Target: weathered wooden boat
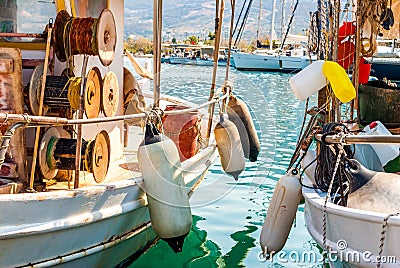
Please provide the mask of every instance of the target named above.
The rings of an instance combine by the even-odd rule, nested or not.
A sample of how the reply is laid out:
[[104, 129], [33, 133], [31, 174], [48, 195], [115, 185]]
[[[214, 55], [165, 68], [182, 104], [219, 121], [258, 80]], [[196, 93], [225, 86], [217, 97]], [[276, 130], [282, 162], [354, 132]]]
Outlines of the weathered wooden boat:
[[[141, 94], [133, 75], [124, 72], [123, 59], [124, 1], [72, 1], [38, 2], [33, 5], [30, 1], [15, 0], [1, 2], [0, 24], [3, 31], [0, 35], [0, 117], [2, 132], [0, 154], [1, 169], [0, 192], [0, 267], [106, 267], [123, 266], [137, 257], [157, 239], [158, 234], [153, 230], [148, 205], [151, 200], [146, 193], [144, 176], [139, 168], [138, 151], [143, 139], [143, 128], [133, 122], [160, 122], [161, 112], [168, 105], [174, 104], [185, 105], [186, 109], [166, 111], [163, 115], [184, 115], [195, 112], [200, 115], [202, 109], [230, 95], [215, 92], [209, 101], [199, 106], [174, 98], [160, 97], [159, 89], [160, 53], [156, 54], [154, 69], [155, 85], [153, 110], [142, 104], [151, 99]], [[190, 196], [204, 177], [216, 154], [216, 146], [211, 133], [211, 123], [205, 129], [197, 120], [193, 129], [198, 129], [190, 142], [196, 146], [191, 157], [176, 162], [172, 167], [179, 178], [183, 180], [177, 189], [185, 196]], [[28, 19], [24, 14], [34, 14], [39, 11], [36, 22], [25, 28]], [[199, 134], [206, 135], [208, 143], [203, 146], [196, 142]], [[162, 47], [156, 34], [154, 47]], [[159, 12], [155, 12], [155, 23], [161, 20]], [[135, 111], [135, 114], [125, 114], [126, 110]], [[165, 152], [160, 155], [165, 158], [169, 152]], [[165, 237], [173, 241], [175, 236]], [[178, 244], [173, 250], [181, 250]], [[169, 196], [177, 196], [171, 191]]]

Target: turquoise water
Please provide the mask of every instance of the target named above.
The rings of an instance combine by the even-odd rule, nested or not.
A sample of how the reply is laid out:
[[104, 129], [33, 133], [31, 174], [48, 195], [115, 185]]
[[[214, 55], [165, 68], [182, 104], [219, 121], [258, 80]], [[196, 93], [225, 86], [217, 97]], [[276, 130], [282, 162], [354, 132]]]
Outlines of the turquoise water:
[[[287, 255], [281, 255], [271, 261], [261, 262], [258, 258], [260, 251], [259, 237], [266, 213], [276, 182], [285, 172], [295, 147], [303, 117], [305, 103], [296, 100], [288, 83], [291, 74], [249, 72], [241, 72], [231, 69], [230, 78], [234, 85], [234, 93], [245, 101], [251, 109], [260, 140], [262, 149], [257, 162], [246, 162], [246, 168], [237, 181], [223, 172], [218, 158], [211, 167], [205, 179], [191, 199], [193, 219], [193, 227], [185, 242], [182, 253], [175, 254], [164, 241], [159, 241], [129, 267], [297, 267], [320, 267], [316, 262], [302, 262], [298, 256], [305, 252], [315, 251], [318, 257], [318, 248], [306, 229], [304, 221], [304, 205], [299, 205], [296, 220], [283, 251]], [[200, 66], [162, 65], [161, 92], [197, 103], [203, 103], [208, 97], [211, 82], [212, 68]], [[221, 85], [225, 76], [225, 68], [220, 67], [218, 73], [218, 84]]]

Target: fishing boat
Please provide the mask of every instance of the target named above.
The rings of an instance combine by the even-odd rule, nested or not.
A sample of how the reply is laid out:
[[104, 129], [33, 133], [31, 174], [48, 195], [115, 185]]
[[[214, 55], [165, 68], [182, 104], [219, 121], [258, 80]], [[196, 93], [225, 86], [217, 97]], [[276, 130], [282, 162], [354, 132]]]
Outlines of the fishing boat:
[[[400, 263], [400, 247], [398, 242], [400, 226], [400, 200], [397, 195], [400, 189], [399, 164], [399, 152], [400, 135], [394, 135], [385, 126], [391, 127], [391, 123], [397, 123], [388, 114], [396, 114], [398, 109], [396, 100], [390, 100], [397, 95], [391, 87], [379, 91], [369, 85], [358, 85], [363, 75], [360, 66], [364, 57], [374, 51], [367, 51], [368, 44], [358, 45], [354, 53], [338, 55], [338, 47], [349, 41], [357, 43], [372, 40], [379, 34], [385, 34], [392, 7], [400, 5], [398, 1], [392, 1], [391, 6], [385, 2], [383, 8], [374, 2], [358, 1], [353, 14], [357, 14], [356, 23], [350, 22], [349, 32], [343, 36], [338, 24], [323, 22], [320, 29], [330, 32], [330, 36], [325, 40], [320, 36], [315, 53], [321, 58], [291, 78], [290, 83], [296, 97], [300, 100], [305, 100], [318, 91], [318, 104], [311, 110], [306, 106], [302, 130], [286, 174], [279, 179], [272, 198], [261, 234], [260, 241], [264, 255], [274, 254], [283, 248], [294, 221], [299, 203], [304, 198], [305, 203], [304, 214], [307, 230], [321, 248], [320, 266], [328, 264], [332, 267], [398, 267]], [[362, 35], [361, 28], [371, 21], [384, 28], [370, 28], [369, 36]], [[353, 63], [352, 82], [346, 72], [349, 66], [343, 61], [348, 55]], [[334, 15], [331, 21], [338, 21], [340, 8], [339, 1], [333, 5]], [[318, 8], [321, 11], [327, 10], [328, 1], [320, 1]], [[318, 36], [318, 28], [312, 27], [309, 34]], [[381, 17], [373, 17], [368, 10], [376, 10]], [[342, 114], [342, 104], [348, 107], [346, 114]], [[385, 115], [378, 112], [378, 106], [386, 111]], [[307, 112], [310, 116], [306, 125]], [[357, 90], [359, 99], [356, 103]], [[318, 11], [313, 15], [320, 16]]]
[[[180, 99], [160, 95], [161, 28], [154, 31], [154, 73], [150, 76], [141, 66], [136, 66], [142, 76], [154, 78], [154, 93], [140, 92], [134, 77], [123, 65], [124, 1], [74, 1], [64, 0], [51, 2], [14, 0], [1, 2], [0, 26], [0, 98], [1, 143], [0, 156], [1, 168], [0, 191], [0, 237], [0, 267], [111, 267], [126, 266], [153, 244], [159, 237], [166, 240], [175, 251], [181, 251], [185, 235], [189, 232], [192, 221], [188, 199], [199, 185], [216, 156], [216, 146], [213, 134], [213, 108], [215, 103], [229, 96], [231, 92], [212, 89], [209, 100], [198, 106]], [[161, 26], [161, 1], [155, 1], [154, 24]], [[36, 20], [31, 23], [27, 14], [32, 14]], [[200, 134], [206, 142], [198, 143]], [[210, 106], [210, 113], [202, 109]], [[204, 113], [207, 120], [199, 120]], [[165, 134], [160, 133], [162, 123]]]

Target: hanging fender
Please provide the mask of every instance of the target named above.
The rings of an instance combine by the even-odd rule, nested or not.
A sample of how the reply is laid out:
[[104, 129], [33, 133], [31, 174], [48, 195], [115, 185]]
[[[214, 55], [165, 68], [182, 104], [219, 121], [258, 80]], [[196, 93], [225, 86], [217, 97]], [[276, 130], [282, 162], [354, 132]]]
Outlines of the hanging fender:
[[156, 234], [162, 239], [166, 241], [175, 252], [182, 251], [184, 239], [191, 229], [192, 223], [192, 218], [187, 190], [185, 186], [178, 150], [173, 141], [167, 137], [159, 133], [155, 126], [151, 123], [146, 125], [145, 139], [138, 149], [138, 160], [144, 182], [144, 186], [146, 193], [152, 226]]
[[265, 221], [263, 225], [260, 237], [261, 248], [264, 254], [273, 254], [278, 252], [282, 249], [286, 242], [294, 220], [296, 215], [297, 209], [302, 196], [301, 189], [301, 185], [297, 176], [294, 176], [289, 173], [280, 178], [276, 186], [267, 212]]
[[240, 139], [240, 135], [234, 123], [225, 118], [221, 115], [219, 123], [215, 126], [214, 132], [221, 163], [223, 168], [225, 172], [233, 176], [237, 180], [240, 173], [244, 170], [245, 166], [245, 161], [242, 146]]
[[227, 108], [228, 117], [236, 126], [239, 132], [243, 150], [245, 158], [249, 159], [252, 163], [256, 161], [261, 148], [257, 133], [249, 110], [245, 102], [232, 95], [230, 96]]

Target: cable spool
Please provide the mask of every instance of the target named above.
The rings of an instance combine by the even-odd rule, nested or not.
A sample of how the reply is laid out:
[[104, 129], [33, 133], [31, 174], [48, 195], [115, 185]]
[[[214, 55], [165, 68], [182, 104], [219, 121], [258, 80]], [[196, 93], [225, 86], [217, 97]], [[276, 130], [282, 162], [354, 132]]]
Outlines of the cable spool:
[[[75, 163], [77, 139], [63, 138], [57, 128], [52, 127], [47, 130], [42, 139], [39, 150], [39, 163], [42, 173], [46, 179], [53, 179], [59, 170], [75, 170]], [[102, 131], [96, 136], [95, 140], [87, 141], [83, 140], [81, 150], [82, 159], [81, 160], [81, 170], [93, 173], [94, 179], [97, 183], [104, 181], [108, 170], [110, 158], [109, 149], [110, 151], [109, 137], [106, 131]]]
[[[66, 108], [78, 109], [79, 105], [79, 98], [81, 83], [81, 77], [72, 77], [70, 78], [62, 76], [47, 76], [46, 81], [46, 85], [44, 93], [44, 105], [49, 108], [55, 109]], [[101, 75], [100, 71], [97, 67], [93, 67], [89, 72], [84, 95], [84, 108], [87, 118], [97, 118], [100, 111], [100, 103], [102, 83]], [[39, 109], [39, 96], [41, 88], [43, 72], [43, 64], [40, 64], [35, 68], [31, 77], [28, 94], [29, 100], [29, 104], [32, 114], [38, 115]]]
[[101, 107], [105, 116], [107, 117], [111, 117], [115, 115], [117, 110], [118, 103], [119, 97], [119, 91], [118, 80], [116, 75], [113, 71], [109, 71], [104, 78], [103, 83], [103, 87], [101, 99]]
[[112, 63], [114, 57], [116, 42], [116, 27], [114, 17], [112, 13], [109, 9], [104, 9], [98, 19], [89, 17], [87, 18], [74, 18], [69, 15], [67, 11], [61, 10], [57, 15], [54, 25], [54, 33], [53, 38], [55, 51], [58, 59], [62, 62], [65, 62], [69, 56], [82, 54], [91, 55], [98, 55], [101, 62], [105, 67]]

